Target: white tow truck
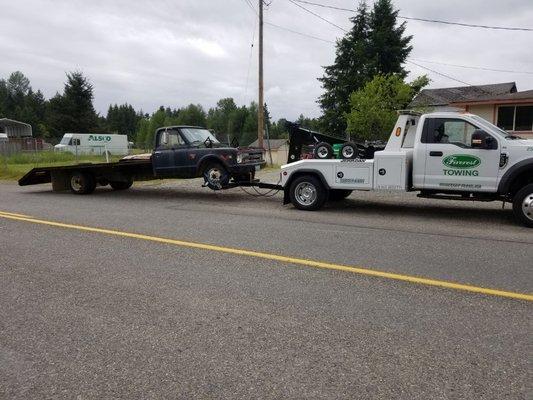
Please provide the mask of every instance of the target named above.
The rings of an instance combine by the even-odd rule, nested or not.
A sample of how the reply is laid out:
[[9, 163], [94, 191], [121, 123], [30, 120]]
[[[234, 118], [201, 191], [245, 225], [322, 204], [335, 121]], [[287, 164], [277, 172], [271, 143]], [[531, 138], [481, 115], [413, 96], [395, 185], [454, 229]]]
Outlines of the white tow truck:
[[281, 183], [285, 193], [285, 204], [291, 203], [297, 208], [303, 210], [318, 210], [329, 200], [339, 200], [348, 196], [354, 191], [419, 191], [418, 197], [454, 200], [504, 201], [512, 203], [515, 216], [520, 223], [533, 228], [533, 140], [524, 140], [505, 131], [474, 114], [441, 112], [422, 115], [411, 111], [401, 111], [384, 151], [375, 151], [371, 159], [349, 157], [345, 159], [305, 159], [282, 166]]

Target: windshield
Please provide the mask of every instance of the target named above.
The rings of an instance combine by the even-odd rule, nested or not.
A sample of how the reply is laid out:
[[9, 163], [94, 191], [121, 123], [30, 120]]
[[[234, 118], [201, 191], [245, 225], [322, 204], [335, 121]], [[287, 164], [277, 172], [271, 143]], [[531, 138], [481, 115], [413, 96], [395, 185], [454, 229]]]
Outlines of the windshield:
[[201, 143], [205, 142], [208, 138], [214, 143], [219, 143], [219, 141], [213, 136], [209, 130], [200, 128], [181, 128], [181, 132], [189, 143], [193, 143], [197, 142]]
[[69, 143], [72, 137], [72, 135], [64, 135], [60, 143], [61, 144], [65, 145], [69, 145]]
[[486, 128], [488, 128], [501, 136], [506, 137], [511, 135], [512, 134], [500, 128], [486, 120], [476, 115], [471, 115], [471, 117]]

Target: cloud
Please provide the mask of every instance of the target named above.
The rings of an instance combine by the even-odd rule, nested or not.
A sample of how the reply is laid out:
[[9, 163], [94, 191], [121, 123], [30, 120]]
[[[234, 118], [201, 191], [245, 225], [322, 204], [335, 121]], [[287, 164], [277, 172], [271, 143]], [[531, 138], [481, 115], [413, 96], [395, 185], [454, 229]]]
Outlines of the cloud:
[[[244, 0], [156, 0], [148, 1], [104, 0], [0, 0], [0, 55], [0, 77], [5, 77], [14, 70], [21, 70], [29, 77], [34, 88], [40, 88], [49, 97], [62, 90], [66, 71], [81, 70], [90, 78], [95, 88], [95, 106], [99, 112], [105, 113], [109, 104], [128, 102], [148, 113], [163, 105], [178, 107], [197, 102], [207, 108], [223, 97], [234, 97], [239, 104], [249, 103], [257, 97], [257, 51], [256, 16]], [[318, 79], [323, 73], [323, 66], [333, 63], [335, 52], [334, 45], [294, 34], [272, 26], [265, 26], [265, 78], [266, 100], [273, 117], [295, 119], [301, 114], [318, 117], [320, 111], [316, 101], [322, 92]], [[408, 21], [407, 32], [414, 36], [412, 58], [446, 63], [533, 71], [533, 54], [529, 50], [533, 34], [529, 32], [492, 31]], [[443, 2], [420, 0], [396, 0], [395, 4], [401, 15], [506, 26], [530, 26], [533, 19], [533, 8], [530, 0], [487, 1], [483, 0], [450, 0]], [[285, 0], [274, 0], [264, 13], [267, 21], [318, 37], [333, 41], [343, 35], [342, 31], [317, 19]], [[533, 75], [490, 72], [419, 62], [430, 68], [472, 84], [516, 81], [520, 90], [533, 89]], [[433, 87], [454, 86], [460, 83], [407, 63], [406, 68], [411, 71], [410, 78], [426, 73], [430, 75]], [[350, 28], [349, 13], [324, 9], [312, 9], [344, 28]], [[351, 0], [329, 0], [340, 7], [356, 8], [358, 2]], [[256, 45], [250, 47], [254, 36]]]

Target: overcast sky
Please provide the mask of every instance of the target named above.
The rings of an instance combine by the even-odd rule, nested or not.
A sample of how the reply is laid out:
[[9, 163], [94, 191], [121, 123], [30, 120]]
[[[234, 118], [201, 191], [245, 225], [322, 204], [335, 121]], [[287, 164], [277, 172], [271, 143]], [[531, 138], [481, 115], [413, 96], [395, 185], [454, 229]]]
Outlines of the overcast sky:
[[[109, 104], [129, 102], [136, 108], [150, 113], [160, 105], [178, 107], [193, 103], [200, 103], [207, 109], [223, 97], [233, 97], [239, 105], [248, 103], [257, 96], [257, 44], [254, 48], [250, 64], [250, 51], [256, 16], [243, 0], [0, 0], [0, 77], [7, 77], [12, 71], [19, 70], [29, 77], [33, 88], [41, 89], [48, 98], [62, 90], [66, 72], [79, 70], [89, 77], [95, 88], [95, 105], [98, 112], [105, 114]], [[533, 89], [533, 74], [490, 72], [428, 63], [420, 60], [509, 70], [533, 72], [533, 32], [496, 31], [408, 21], [407, 33], [414, 35], [412, 61], [471, 84], [480, 84], [516, 81], [519, 90]], [[265, 97], [274, 118], [286, 117], [292, 120], [302, 113], [308, 116], [320, 116], [316, 100], [323, 90], [316, 78], [322, 75], [322, 67], [334, 62], [334, 44], [299, 36], [271, 26], [265, 26]], [[401, 15], [414, 17], [513, 27], [533, 27], [533, 0], [457, 0], [439, 1], [417, 0], [394, 0]], [[298, 8], [287, 0], [271, 0], [265, 15], [267, 21], [331, 41], [342, 36], [343, 32]], [[407, 63], [406, 69], [411, 71], [410, 78], [426, 73], [432, 78], [431, 87], [449, 87], [461, 84]], [[348, 30], [350, 13], [306, 6]], [[359, 1], [343, 0], [314, 0], [321, 3], [355, 9]]]

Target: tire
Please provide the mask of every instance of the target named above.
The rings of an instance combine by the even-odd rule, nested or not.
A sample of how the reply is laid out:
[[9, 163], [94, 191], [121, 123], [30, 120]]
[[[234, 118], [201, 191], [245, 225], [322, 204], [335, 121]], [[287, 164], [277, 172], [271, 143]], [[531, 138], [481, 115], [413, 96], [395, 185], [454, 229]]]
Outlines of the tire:
[[312, 211], [320, 209], [324, 204], [327, 198], [328, 193], [321, 182], [317, 177], [310, 175], [306, 175], [297, 178], [292, 182], [289, 191], [290, 199], [295, 208], [307, 211]]
[[340, 201], [346, 198], [352, 194], [352, 190], [333, 189], [329, 191], [329, 200], [332, 201]]
[[113, 181], [109, 183], [112, 189], [116, 191], [121, 191], [129, 189], [133, 184], [133, 180], [129, 180], [127, 181]]
[[315, 158], [320, 159], [330, 159], [334, 157], [334, 151], [332, 146], [328, 143], [324, 142], [320, 142], [315, 146], [314, 153]]
[[202, 170], [202, 174], [206, 186], [213, 190], [221, 190], [227, 188], [229, 183], [230, 177], [228, 172], [220, 163], [214, 162], [208, 162]]
[[70, 175], [69, 185], [71, 190], [74, 194], [83, 195], [93, 193], [96, 187], [96, 182], [93, 176], [89, 173], [84, 173], [79, 171], [75, 171]]
[[342, 145], [340, 152], [340, 155], [342, 159], [357, 159], [359, 156], [358, 150], [357, 146], [353, 143], [352, 142], [348, 142]]
[[529, 184], [524, 187], [514, 196], [513, 203], [513, 210], [515, 217], [519, 223], [523, 225], [528, 227], [533, 228], [533, 184]]

